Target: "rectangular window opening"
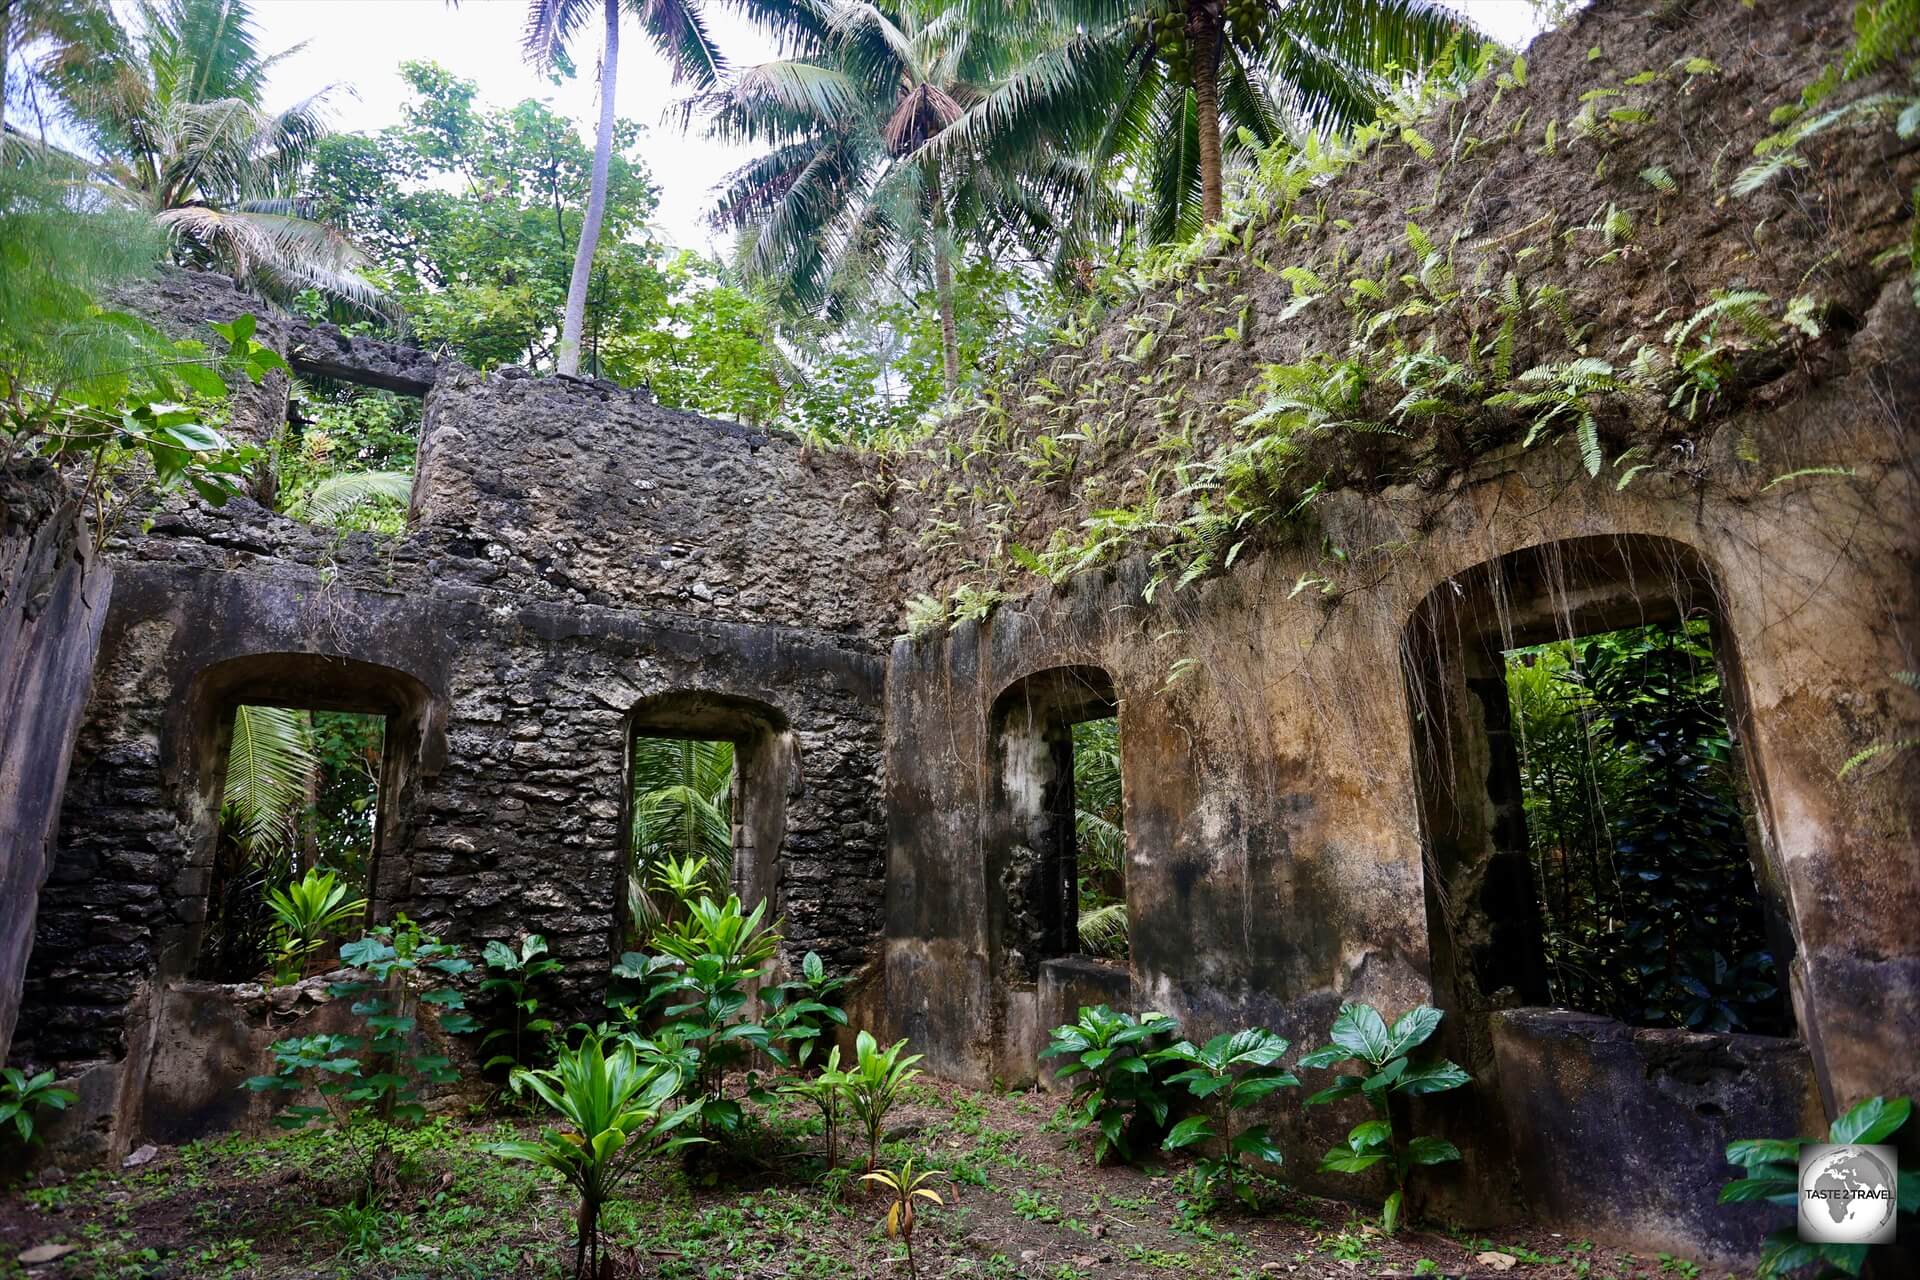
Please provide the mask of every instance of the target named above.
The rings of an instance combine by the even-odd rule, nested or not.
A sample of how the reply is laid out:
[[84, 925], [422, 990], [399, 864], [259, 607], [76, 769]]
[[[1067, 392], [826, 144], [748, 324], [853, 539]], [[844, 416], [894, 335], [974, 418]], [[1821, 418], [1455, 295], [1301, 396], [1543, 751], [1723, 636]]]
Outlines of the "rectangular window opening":
[[1694, 618], [1683, 623], [1637, 626], [1505, 651], [1505, 672], [1527, 847], [1539, 909], [1549, 995], [1555, 1004], [1636, 1025], [1792, 1035], [1794, 1023], [1768, 937], [1765, 911], [1753, 868], [1746, 785], [1729, 727], [1709, 622]]
[[[229, 736], [216, 849], [209, 884], [207, 915], [194, 973], [204, 980], [244, 983], [274, 972], [288, 981], [316, 965], [332, 967], [331, 945], [361, 922], [377, 849], [386, 716], [257, 704], [236, 706]], [[325, 918], [309, 918], [305, 935], [274, 911], [270, 896], [311, 873], [330, 875], [345, 892]]]
[[641, 732], [633, 738], [631, 757], [631, 832], [628, 895], [630, 942], [641, 943], [657, 929], [683, 915], [686, 904], [705, 894], [721, 898], [732, 890], [739, 837], [736, 817], [741, 812], [735, 742], [731, 740], [649, 736]]
[[1121, 783], [1119, 730], [1117, 715], [1079, 721], [1072, 725], [1072, 792], [1077, 902], [1077, 932], [1080, 952], [1090, 957], [1122, 964], [1129, 959], [1129, 926], [1126, 890], [1126, 848]]

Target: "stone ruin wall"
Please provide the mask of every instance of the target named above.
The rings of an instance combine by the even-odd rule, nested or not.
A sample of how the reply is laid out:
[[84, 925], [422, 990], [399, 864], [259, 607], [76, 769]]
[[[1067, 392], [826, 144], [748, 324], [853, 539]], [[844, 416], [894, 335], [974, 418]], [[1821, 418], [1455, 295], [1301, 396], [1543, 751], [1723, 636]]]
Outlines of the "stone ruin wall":
[[478, 376], [461, 369], [439, 378], [428, 394], [412, 531], [398, 540], [312, 528], [239, 499], [218, 510], [176, 502], [108, 546], [116, 577], [25, 988], [15, 1058], [69, 1066], [100, 1062], [82, 1081], [104, 1132], [80, 1140], [124, 1148], [145, 1110], [187, 1122], [233, 1080], [178, 1072], [151, 1086], [144, 1075], [168, 1029], [152, 1013], [162, 988], [180, 985], [196, 954], [216, 827], [224, 717], [239, 700], [389, 712], [389, 756], [403, 755], [396, 792], [384, 795], [374, 904], [465, 943], [542, 931], [567, 966], [562, 989], [583, 1007], [604, 988], [624, 899], [624, 789], [631, 712], [646, 698], [719, 694], [756, 703], [790, 736], [782, 849], [754, 874], [776, 899], [792, 956], [814, 949], [844, 972], [876, 958], [884, 851], [880, 772], [884, 650], [876, 638], [893, 605], [877, 598], [878, 517], [841, 496], [857, 476], [846, 460], [806, 456], [795, 444], [667, 410], [606, 384]]
[[[1899, 247], [1920, 162], [1881, 123], [1809, 143], [1810, 176], [1739, 200], [1709, 194], [1748, 161], [1772, 107], [1795, 96], [1849, 40], [1843, 7], [1787, 0], [1745, 7], [1597, 5], [1534, 44], [1524, 91], [1487, 82], [1422, 124], [1440, 159], [1384, 146], [1302, 199], [1320, 229], [1257, 224], [1188, 274], [1113, 307], [1079, 344], [1049, 349], [980, 416], [953, 425], [957, 473], [938, 454], [890, 473], [902, 588], [942, 596], [963, 583], [1010, 593], [986, 618], [895, 647], [888, 682], [889, 857], [884, 1014], [942, 1074], [976, 1082], [1031, 1079], [1048, 1029], [1094, 1001], [1173, 1013], [1195, 1037], [1258, 1023], [1313, 1047], [1343, 999], [1447, 1009], [1446, 1049], [1476, 1074], [1474, 1088], [1426, 1104], [1423, 1119], [1456, 1140], [1466, 1162], [1429, 1183], [1430, 1211], [1483, 1222], [1516, 1210], [1641, 1247], [1738, 1260], [1764, 1231], [1765, 1214], [1668, 1192], [1718, 1183], [1725, 1142], [1748, 1134], [1813, 1132], [1853, 1100], [1919, 1089], [1920, 751], [1890, 756], [1839, 780], [1840, 765], [1865, 746], [1914, 736], [1920, 705], [1895, 679], [1920, 652], [1920, 330]], [[1469, 668], [1480, 646], [1532, 626], [1521, 643], [1666, 617], [1677, 605], [1711, 616], [1755, 824], [1757, 880], [1782, 937], [1799, 1040], [1634, 1029], [1603, 1018], [1526, 1009], [1473, 971], [1511, 925], [1488, 887], [1501, 817], [1486, 785], [1496, 768]], [[1369, 437], [1345, 454], [1309, 442], [1302, 477], [1330, 487], [1306, 518], [1250, 538], [1234, 570], [1146, 595], [1157, 545], [1049, 588], [1012, 566], [1008, 543], [1040, 551], [1102, 510], [1141, 502], [1157, 450], [1190, 433], [1206, 445], [1257, 403], [1260, 364], [1344, 356], [1354, 326], [1342, 282], [1405, 250], [1410, 217], [1439, 245], [1457, 244], [1460, 276], [1485, 267], [1564, 285], [1586, 345], [1564, 352], [1555, 333], [1523, 334], [1514, 369], [1589, 353], [1623, 360], [1628, 338], [1656, 338], [1726, 287], [1816, 293], [1828, 306], [1822, 337], [1788, 356], [1744, 355], [1714, 411], [1696, 423], [1653, 403], [1601, 423], [1607, 460], [1636, 444], [1654, 464], [1620, 488], [1616, 469], [1589, 478], [1570, 439], [1523, 449], [1521, 415], [1485, 409], [1417, 438]], [[1097, 671], [1118, 695], [1126, 834], [1131, 967], [1118, 973], [1062, 955], [1027, 980], [1007, 896], [1026, 856], [1006, 827], [1005, 740], [994, 709], [1038, 675]], [[1564, 140], [1582, 94], [1696, 56], [1721, 68], [1713, 78], [1648, 90], [1656, 116], [1604, 164]], [[1311, 1172], [1354, 1117], [1284, 1106], [1274, 1112], [1291, 1182], [1338, 1195], [1352, 1186]], [[1015, 452], [1039, 434], [1088, 433], [1050, 484], [1023, 479]], [[1614, 201], [1631, 209], [1638, 229], [1628, 252], [1597, 266], [1602, 236], [1579, 226]], [[1502, 560], [1546, 581], [1536, 599], [1487, 599], [1477, 577]], [[1299, 306], [1290, 266], [1326, 275], [1329, 293]], [[1680, 194], [1658, 196], [1635, 171], [1660, 162]], [[1447, 153], [1521, 128], [1470, 165]], [[1510, 252], [1549, 214], [1545, 243], [1525, 260]], [[1563, 149], [1544, 157], [1539, 135], [1557, 116]], [[974, 427], [998, 432], [998, 450], [969, 449]], [[1439, 652], [1423, 649], [1419, 618], [1434, 618]], [[1902, 82], [1898, 67], [1847, 96]], [[1078, 393], [1079, 418], [1051, 415]]]
[[[668, 411], [606, 384], [473, 373], [276, 318], [264, 328], [303, 370], [427, 394], [411, 532], [396, 540], [318, 531], [249, 506], [174, 508], [109, 548], [115, 578], [13, 1055], [81, 1067], [99, 1147], [237, 1118], [222, 1090], [252, 1069], [273, 1013], [182, 983], [204, 898], [221, 709], [243, 693], [387, 699], [404, 731], [375, 898], [458, 940], [546, 932], [583, 1003], [604, 983], [617, 918], [628, 721], [643, 698], [686, 691], [746, 698], [780, 715], [799, 748], [773, 882], [792, 945], [864, 974], [855, 1020], [912, 1039], [937, 1074], [972, 1083], [1029, 1078], [1046, 1028], [1098, 998], [1179, 1014], [1193, 1035], [1259, 1020], [1306, 1046], [1344, 998], [1447, 1007], [1449, 1048], [1479, 1079], [1427, 1115], [1468, 1157], [1433, 1189], [1434, 1209], [1486, 1223], [1523, 1210], [1627, 1243], [1733, 1258], [1752, 1246], [1751, 1216], [1674, 1203], [1661, 1189], [1712, 1182], [1698, 1157], [1733, 1136], [1801, 1130], [1866, 1092], [1913, 1091], [1920, 1029], [1920, 856], [1913, 836], [1920, 753], [1892, 757], [1842, 784], [1836, 764], [1867, 743], [1911, 734], [1916, 715], [1890, 673], [1913, 668], [1920, 561], [1912, 398], [1920, 379], [1920, 327], [1894, 271], [1867, 265], [1901, 226], [1895, 201], [1915, 162], [1852, 133], [1831, 143], [1821, 169], [1882, 176], [1870, 191], [1767, 194], [1768, 240], [1754, 243], [1750, 211], [1663, 206], [1631, 288], [1583, 276], [1573, 257], [1540, 268], [1593, 286], [1604, 336], [1662, 326], [1712, 284], [1788, 275], [1837, 252], [1829, 334], [1789, 368], [1762, 369], [1713, 423], [1658, 438], [1661, 465], [1624, 488], [1589, 479], [1567, 447], [1394, 458], [1321, 504], [1314, 539], [1254, 546], [1231, 574], [1142, 601], [1149, 566], [1136, 557], [1047, 589], [1026, 578], [991, 616], [932, 639], [891, 641], [905, 595], [978, 577], [1002, 536], [978, 524], [932, 552], [919, 536], [942, 514], [898, 480], [920, 477]], [[1790, 927], [1799, 1041], [1645, 1031], [1516, 1009], [1470, 982], [1438, 884], [1482, 867], [1441, 863], [1423, 716], [1460, 728], [1466, 680], [1447, 667], [1438, 704], [1416, 698], [1409, 624], [1502, 556], [1581, 540], [1581, 562], [1669, 562], [1623, 590], [1651, 607], [1684, 576], [1716, 616], [1759, 827], [1763, 888]], [[1065, 666], [1099, 669], [1118, 695], [1134, 958], [1119, 976], [1051, 962], [1034, 983], [1013, 972], [994, 706], [1019, 680]], [[1786, 0], [1752, 14], [1601, 5], [1531, 51], [1541, 100], [1563, 111], [1590, 82], [1700, 52], [1728, 69], [1668, 126], [1739, 158], [1764, 129], [1765, 108], [1816, 72], [1846, 35], [1823, 6]], [[1586, 204], [1608, 197], [1606, 180], [1513, 154], [1487, 183], [1454, 192], [1434, 179], [1433, 236], [1500, 234], [1562, 181]], [[1031, 544], [1127, 491], [1153, 433], [1136, 400], [1112, 402], [1143, 429], [1084, 462], [1078, 487], [1026, 493], [1013, 534]], [[1261, 360], [1293, 359], [1345, 323], [1310, 308], [1195, 372], [1196, 396], [1230, 401]], [[1290, 1178], [1303, 1184], [1337, 1124], [1283, 1115]], [[1577, 1144], [1606, 1185], [1654, 1189], [1599, 1207], [1553, 1162]], [[1429, 182], [1400, 157], [1367, 161], [1330, 193]], [[1297, 587], [1328, 572], [1318, 539], [1391, 554], [1353, 559], [1332, 595]], [[1217, 325], [1194, 306], [1155, 359], [1182, 358]], [[167, 278], [156, 303], [190, 328], [196, 283]], [[1398, 212], [1352, 211], [1354, 239], [1398, 237]], [[1684, 189], [1715, 161], [1683, 147], [1673, 162]], [[196, 1077], [171, 1065], [217, 1041], [224, 1057]], [[1705, 264], [1680, 293], [1657, 256]], [[1492, 817], [1467, 803], [1445, 816], [1483, 834]], [[1773, 483], [1802, 467], [1845, 467], [1853, 474]], [[255, 419], [265, 431], [286, 411], [268, 389]], [[1108, 318], [1115, 341], [1145, 300]]]

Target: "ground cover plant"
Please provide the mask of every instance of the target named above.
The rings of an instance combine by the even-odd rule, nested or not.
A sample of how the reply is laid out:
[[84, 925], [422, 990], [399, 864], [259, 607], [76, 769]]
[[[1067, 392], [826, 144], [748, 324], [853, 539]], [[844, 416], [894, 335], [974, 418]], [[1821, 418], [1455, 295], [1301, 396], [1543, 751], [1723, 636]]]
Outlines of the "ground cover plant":
[[[557, 1280], [573, 1274], [578, 1192], [536, 1164], [493, 1154], [496, 1142], [541, 1143], [541, 1129], [563, 1125], [558, 1114], [495, 1116], [454, 1107], [393, 1135], [397, 1177], [382, 1202], [365, 1211], [351, 1206], [354, 1161], [338, 1140], [320, 1129], [218, 1138], [167, 1148], [138, 1169], [80, 1172], [14, 1189], [0, 1199], [0, 1276], [23, 1276], [13, 1254], [33, 1246], [72, 1245], [72, 1251], [34, 1271], [46, 1280], [159, 1280], [510, 1276]], [[1660, 1262], [1523, 1226], [1492, 1235], [1409, 1227], [1390, 1237], [1357, 1220], [1353, 1206], [1289, 1190], [1276, 1193], [1258, 1215], [1230, 1202], [1211, 1215], [1195, 1216], [1174, 1155], [1160, 1169], [1090, 1163], [1048, 1122], [1063, 1093], [978, 1091], [915, 1082], [891, 1112], [880, 1164], [891, 1171], [911, 1160], [944, 1204], [919, 1203], [912, 1244], [920, 1278], [1249, 1280], [1277, 1274], [1313, 1277], [1408, 1276], [1422, 1269], [1453, 1275], [1488, 1271], [1483, 1252], [1514, 1257], [1513, 1280], [1668, 1280]], [[713, 1182], [679, 1152], [643, 1159], [599, 1214], [601, 1253], [609, 1275], [671, 1279], [906, 1275], [903, 1244], [885, 1233], [891, 1194], [828, 1170], [820, 1152], [819, 1122], [804, 1102], [749, 1107], [756, 1124], [738, 1167]]]

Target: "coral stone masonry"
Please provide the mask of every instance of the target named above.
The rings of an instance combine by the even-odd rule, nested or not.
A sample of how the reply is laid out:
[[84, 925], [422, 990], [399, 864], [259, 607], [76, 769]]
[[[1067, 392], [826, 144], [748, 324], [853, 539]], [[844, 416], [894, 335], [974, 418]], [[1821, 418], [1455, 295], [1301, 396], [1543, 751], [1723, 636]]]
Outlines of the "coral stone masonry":
[[[1920, 1093], [1920, 750], [1868, 750], [1920, 738], [1920, 696], [1896, 677], [1920, 667], [1920, 324], [1900, 246], [1920, 161], [1883, 126], [1837, 131], [1807, 171], [1745, 203], [1722, 191], [1786, 101], [1846, 44], [1844, 7], [1807, 0], [1692, 6], [1601, 2], [1535, 44], [1523, 85], [1483, 83], [1427, 128], [1435, 156], [1395, 142], [1313, 187], [1325, 227], [1255, 223], [1188, 273], [1156, 283], [1001, 391], [1009, 439], [1032, 441], [1061, 386], [1105, 376], [1096, 407], [1113, 421], [1054, 479], [831, 449], [674, 410], [611, 382], [470, 370], [434, 354], [294, 321], [220, 278], [170, 270], [130, 302], [182, 335], [248, 310], [296, 371], [424, 398], [408, 530], [397, 538], [312, 527], [239, 498], [218, 509], [180, 498], [113, 532], [102, 549], [45, 473], [0, 477], [0, 1050], [78, 1083], [81, 1102], [52, 1128], [57, 1151], [103, 1157], [262, 1119], [233, 1095], [277, 1030], [326, 1008], [194, 979], [220, 834], [221, 782], [235, 707], [283, 705], [384, 716], [370, 906], [468, 946], [540, 932], [560, 962], [556, 1017], [596, 1017], [628, 925], [629, 756], [636, 733], [733, 742], [737, 760], [736, 887], [783, 919], [785, 966], [814, 950], [849, 986], [854, 1025], [909, 1040], [931, 1074], [976, 1086], [1035, 1083], [1048, 1030], [1091, 1002], [1175, 1015], [1192, 1039], [1255, 1024], [1314, 1047], [1344, 1001], [1446, 1010], [1441, 1039], [1474, 1083], [1416, 1105], [1465, 1155], [1424, 1183], [1427, 1213], [1488, 1227], [1526, 1215], [1572, 1234], [1734, 1262], [1751, 1255], [1763, 1214], [1711, 1201], [1729, 1139], [1809, 1133], [1862, 1097]], [[1792, 1026], [1780, 1036], [1636, 1027], [1546, 1001], [1502, 656], [1526, 645], [1688, 619], [1710, 631], [1757, 896]], [[1366, 316], [1343, 310], [1353, 277], [1407, 272], [1408, 221], [1468, 273], [1509, 273], [1542, 300], [1510, 373], [1583, 357], [1628, 362], [1727, 289], [1766, 291], [1780, 340], [1738, 352], [1706, 409], [1639, 396], [1593, 435], [1533, 441], [1510, 398], [1339, 447], [1300, 433], [1314, 499], [1176, 584], [1151, 537], [1050, 579], [1018, 570], [1009, 547], [1059, 550], [1114, 508], [1142, 509], [1175, 436], [1208, 444], [1260, 405], [1264, 366], [1343, 356]], [[1110, 715], [1120, 727], [1129, 959], [1117, 965], [1074, 954], [1071, 724]], [[1574, 125], [1584, 91], [1661, 72], [1667, 123], [1599, 148]], [[1356, 1193], [1314, 1166], [1352, 1120], [1328, 1107], [1275, 1113], [1288, 1180], [1325, 1194]], [[928, 634], [900, 635], [909, 599], [981, 586], [999, 594]], [[235, 436], [269, 439], [288, 412], [278, 375], [235, 399]], [[1780, 320], [1798, 290], [1819, 295], [1817, 338]], [[942, 505], [974, 485], [1010, 510]], [[1581, 1187], [1649, 1189], [1589, 1202]]]

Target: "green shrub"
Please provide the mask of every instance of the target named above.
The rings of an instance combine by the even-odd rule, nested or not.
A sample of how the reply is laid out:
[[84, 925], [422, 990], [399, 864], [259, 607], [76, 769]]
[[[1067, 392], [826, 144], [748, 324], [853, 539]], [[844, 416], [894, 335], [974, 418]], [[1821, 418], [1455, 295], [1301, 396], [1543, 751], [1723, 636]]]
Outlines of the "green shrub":
[[[1721, 1187], [1718, 1204], [1766, 1202], [1797, 1209], [1800, 1148], [1815, 1139], [1745, 1139], [1728, 1144], [1725, 1153], [1728, 1162], [1745, 1170], [1745, 1176]], [[1763, 1245], [1757, 1275], [1763, 1279], [1818, 1266], [1820, 1278], [1860, 1275], [1871, 1245], [1803, 1242], [1794, 1224], [1769, 1233]], [[1824, 1141], [1836, 1144], [1884, 1144], [1904, 1126], [1912, 1111], [1912, 1099], [1874, 1096], [1858, 1102], [1833, 1121]], [[1895, 1171], [1897, 1211], [1905, 1216], [1920, 1213], [1920, 1174], [1901, 1168]]]
[[577, 1049], [561, 1049], [551, 1070], [516, 1070], [515, 1080], [529, 1089], [565, 1121], [564, 1128], [545, 1128], [537, 1141], [518, 1140], [489, 1144], [487, 1150], [506, 1158], [531, 1162], [559, 1173], [577, 1193], [575, 1277], [600, 1276], [599, 1212], [607, 1199], [645, 1157], [704, 1141], [698, 1136], [674, 1132], [701, 1112], [697, 1102], [668, 1113], [666, 1106], [679, 1085], [672, 1074], [639, 1064], [630, 1046], [621, 1043], [608, 1055], [599, 1035], [587, 1035]]
[[1388, 1233], [1396, 1230], [1403, 1213], [1407, 1180], [1413, 1166], [1457, 1161], [1461, 1156], [1454, 1144], [1432, 1136], [1414, 1137], [1403, 1144], [1395, 1127], [1393, 1098], [1453, 1090], [1471, 1081], [1467, 1072], [1445, 1058], [1415, 1065], [1409, 1054], [1430, 1038], [1444, 1016], [1438, 1009], [1422, 1005], [1406, 1012], [1389, 1028], [1378, 1011], [1363, 1003], [1343, 1004], [1330, 1032], [1332, 1043], [1299, 1059], [1300, 1068], [1329, 1068], [1353, 1060], [1366, 1066], [1366, 1074], [1341, 1074], [1333, 1085], [1306, 1098], [1307, 1105], [1322, 1105], [1357, 1096], [1366, 1099], [1374, 1116], [1351, 1129], [1347, 1144], [1327, 1151], [1320, 1170], [1358, 1174], [1383, 1164], [1390, 1175], [1392, 1189], [1383, 1207], [1382, 1226]]
[[540, 1001], [531, 988], [537, 980], [562, 969], [561, 963], [547, 954], [549, 948], [543, 936], [531, 933], [524, 938], [517, 952], [499, 939], [487, 943], [482, 957], [491, 974], [480, 985], [479, 992], [496, 997], [498, 1017], [479, 1043], [481, 1054], [497, 1043], [500, 1049], [484, 1060], [483, 1071], [502, 1065], [511, 1068], [528, 1065], [526, 1037], [548, 1034], [555, 1029], [552, 1020], [539, 1016]]
[[1157, 1040], [1177, 1034], [1178, 1023], [1163, 1014], [1150, 1012], [1142, 1016], [1119, 1013], [1104, 1005], [1080, 1008], [1077, 1022], [1056, 1027], [1041, 1058], [1062, 1057], [1064, 1063], [1055, 1074], [1060, 1081], [1078, 1075], [1070, 1101], [1072, 1129], [1094, 1129], [1092, 1159], [1099, 1164], [1112, 1149], [1129, 1163], [1134, 1159], [1133, 1144], [1141, 1135], [1164, 1129], [1170, 1107], [1150, 1058]]
[[1200, 1158], [1196, 1167], [1206, 1186], [1223, 1185], [1228, 1194], [1243, 1194], [1235, 1175], [1244, 1153], [1278, 1165], [1283, 1156], [1264, 1123], [1233, 1130], [1234, 1113], [1253, 1106], [1281, 1088], [1298, 1087], [1298, 1079], [1278, 1065], [1290, 1042], [1265, 1029], [1253, 1028], [1216, 1036], [1200, 1047], [1185, 1040], [1149, 1056], [1151, 1060], [1183, 1067], [1167, 1079], [1167, 1086], [1184, 1085], [1204, 1110], [1178, 1122], [1168, 1134], [1162, 1146], [1171, 1151], [1216, 1138], [1220, 1144], [1219, 1154]]
[[846, 1072], [845, 1093], [848, 1111], [861, 1126], [867, 1141], [867, 1170], [876, 1168], [886, 1115], [898, 1100], [906, 1085], [922, 1073], [912, 1065], [921, 1060], [921, 1055], [906, 1055], [907, 1040], [901, 1039], [882, 1051], [871, 1033], [861, 1030], [856, 1039], [854, 1062]]
[[[315, 1121], [329, 1119], [363, 1162], [366, 1203], [375, 1200], [390, 1141], [387, 1125], [418, 1122], [426, 1114], [419, 1095], [426, 1084], [451, 1084], [459, 1078], [447, 1055], [428, 1052], [415, 1043], [422, 1015], [431, 1016], [445, 1035], [464, 1034], [477, 1029], [458, 990], [443, 983], [472, 969], [456, 947], [424, 934], [403, 915], [340, 949], [341, 962], [369, 976], [329, 986], [333, 998], [347, 1001], [364, 1029], [352, 1034], [328, 1033], [286, 1039], [273, 1044], [274, 1071], [249, 1079], [244, 1086], [258, 1092], [274, 1091], [294, 1095], [310, 1088], [320, 1096], [321, 1106], [287, 1105], [274, 1119], [283, 1128], [300, 1129]], [[359, 1148], [355, 1128], [364, 1120], [377, 1121], [373, 1150]]]
[[274, 984], [284, 985], [298, 980], [306, 960], [320, 949], [332, 934], [352, 923], [366, 908], [365, 897], [348, 900], [348, 886], [339, 883], [334, 872], [310, 868], [300, 880], [270, 891], [266, 900], [274, 918], [272, 944], [275, 956]]
[[63, 1110], [78, 1098], [74, 1093], [54, 1086], [55, 1071], [47, 1069], [31, 1076], [15, 1066], [0, 1068], [0, 1133], [10, 1124], [22, 1145], [30, 1145], [36, 1141], [36, 1113], [45, 1110]]

